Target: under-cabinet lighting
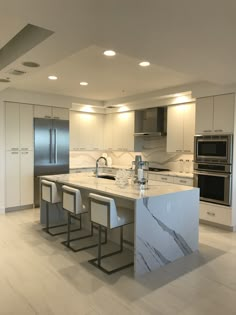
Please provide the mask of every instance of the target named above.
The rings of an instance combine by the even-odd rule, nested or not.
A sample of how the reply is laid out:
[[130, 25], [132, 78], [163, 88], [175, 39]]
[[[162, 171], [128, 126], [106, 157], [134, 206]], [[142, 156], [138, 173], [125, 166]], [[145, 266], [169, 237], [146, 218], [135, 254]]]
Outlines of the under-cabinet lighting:
[[88, 84], [88, 82], [80, 82], [80, 85], [83, 86], [87, 86]]
[[93, 106], [87, 105], [83, 105], [85, 106], [81, 107], [80, 111], [85, 112], [92, 113], [96, 111], [91, 107]]

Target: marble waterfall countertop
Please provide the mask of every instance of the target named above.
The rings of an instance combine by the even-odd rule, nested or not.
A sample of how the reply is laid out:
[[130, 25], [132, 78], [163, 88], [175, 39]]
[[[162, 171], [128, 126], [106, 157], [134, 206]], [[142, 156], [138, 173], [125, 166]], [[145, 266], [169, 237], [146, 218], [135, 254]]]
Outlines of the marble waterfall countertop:
[[102, 193], [107, 193], [115, 196], [122, 197], [128, 199], [134, 200], [141, 199], [145, 197], [150, 197], [176, 193], [183, 191], [198, 190], [198, 188], [174, 184], [170, 183], [160, 182], [149, 180], [148, 185], [148, 189], [140, 190], [138, 186], [133, 184], [130, 184], [123, 187], [119, 187], [114, 180], [105, 179], [101, 178], [96, 178], [92, 172], [90, 173], [77, 173], [67, 174], [53, 175], [41, 176], [43, 178], [56, 182], [69, 185], [80, 188], [84, 188], [88, 189]]
[[[79, 188], [83, 197], [84, 202], [88, 201], [87, 199], [90, 192], [107, 195], [115, 199], [117, 203], [125, 204], [127, 211], [134, 211], [134, 229], [128, 225], [126, 228], [133, 233], [134, 247], [134, 275], [139, 276], [168, 264], [180, 258], [191, 254], [198, 249], [199, 200], [199, 189], [188, 186], [179, 185], [157, 181], [149, 181], [148, 189], [142, 190], [131, 184], [128, 185], [123, 188], [117, 186], [116, 182], [112, 180], [94, 177], [93, 173], [73, 173], [58, 175], [43, 176], [41, 177], [55, 182], [59, 185], [65, 184]], [[48, 205], [54, 209], [48, 213], [55, 216], [58, 210], [58, 218], [60, 213], [64, 213], [60, 204], [53, 208], [53, 204]], [[41, 218], [45, 217], [45, 202], [41, 202], [40, 212]], [[50, 219], [51, 224], [55, 223]]]

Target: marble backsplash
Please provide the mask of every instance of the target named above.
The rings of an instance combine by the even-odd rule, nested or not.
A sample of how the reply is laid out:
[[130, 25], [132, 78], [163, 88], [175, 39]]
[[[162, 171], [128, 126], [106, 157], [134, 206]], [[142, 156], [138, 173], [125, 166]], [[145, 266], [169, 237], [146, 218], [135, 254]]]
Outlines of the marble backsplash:
[[145, 139], [142, 152], [116, 151], [71, 151], [70, 154], [70, 168], [83, 167], [95, 167], [96, 159], [105, 153], [112, 159], [112, 165], [130, 167], [132, 166], [132, 163], [135, 159], [135, 155], [140, 154], [142, 155], [142, 159], [149, 162], [153, 167], [167, 168], [173, 171], [180, 172], [192, 172], [193, 166], [193, 154], [189, 154], [169, 153], [166, 152], [166, 137], [162, 137], [152, 138], [147, 137]]

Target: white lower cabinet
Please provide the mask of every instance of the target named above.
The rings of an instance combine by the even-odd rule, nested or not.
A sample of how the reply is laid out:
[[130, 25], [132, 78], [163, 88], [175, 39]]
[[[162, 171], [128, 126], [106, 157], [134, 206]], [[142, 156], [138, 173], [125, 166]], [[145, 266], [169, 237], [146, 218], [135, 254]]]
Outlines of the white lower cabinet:
[[150, 180], [159, 181], [170, 183], [172, 183], [180, 185], [193, 186], [193, 180], [192, 178], [180, 177], [178, 175], [178, 177], [170, 175], [166, 175], [151, 173], [149, 173], [149, 178]]
[[5, 207], [8, 208], [20, 206], [20, 160], [19, 156], [20, 152], [18, 151], [7, 151], [6, 154], [6, 177], [5, 198]]
[[34, 188], [33, 181], [33, 151], [6, 151], [6, 193], [5, 208], [12, 208], [24, 206], [29, 206], [33, 204], [33, 186]]
[[200, 213], [199, 215], [201, 220], [208, 221], [214, 223], [215, 223], [228, 226], [232, 226], [232, 209], [229, 207], [213, 204], [202, 202], [200, 202]]
[[34, 156], [33, 151], [22, 151], [20, 154], [20, 204], [21, 206], [34, 204], [33, 203], [34, 188], [33, 177], [34, 171], [33, 167], [34, 161]]

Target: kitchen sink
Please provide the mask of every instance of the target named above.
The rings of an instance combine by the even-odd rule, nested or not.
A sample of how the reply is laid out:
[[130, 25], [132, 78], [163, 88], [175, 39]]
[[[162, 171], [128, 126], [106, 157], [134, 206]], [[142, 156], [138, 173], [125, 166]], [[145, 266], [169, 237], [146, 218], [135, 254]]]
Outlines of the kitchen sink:
[[114, 175], [105, 174], [103, 175], [99, 175], [96, 177], [101, 178], [112, 180], [115, 180], [116, 179]]

